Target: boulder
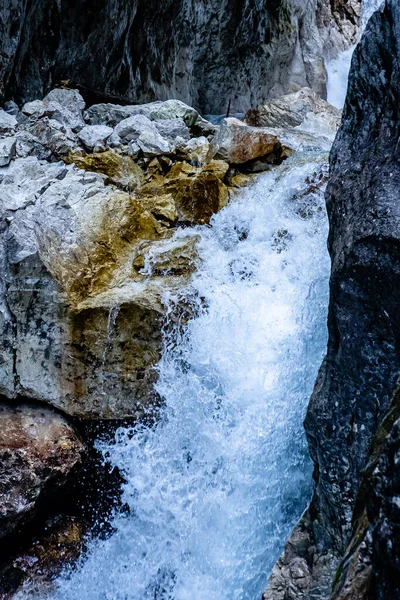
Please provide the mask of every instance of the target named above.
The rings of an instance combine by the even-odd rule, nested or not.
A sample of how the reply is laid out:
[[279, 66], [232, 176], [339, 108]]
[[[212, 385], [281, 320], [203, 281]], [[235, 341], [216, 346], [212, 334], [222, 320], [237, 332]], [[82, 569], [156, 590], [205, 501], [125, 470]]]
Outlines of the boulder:
[[16, 148], [16, 137], [9, 137], [7, 138], [0, 138], [0, 167], [8, 165], [15, 154]]
[[189, 129], [182, 118], [175, 118], [173, 119], [167, 119], [158, 121], [157, 120], [155, 124], [158, 132], [169, 144], [174, 145], [178, 137], [184, 140], [190, 140], [190, 134]]
[[61, 415], [48, 408], [21, 403], [10, 405], [0, 403], [0, 539], [15, 532], [32, 520], [49, 494], [53, 494], [65, 485], [69, 478], [80, 466], [84, 451], [84, 447], [74, 430]]
[[46, 595], [54, 591], [54, 579], [61, 574], [64, 569], [75, 562], [86, 548], [84, 539], [85, 525], [76, 518], [67, 516], [60, 516], [47, 519], [45, 526], [45, 534], [31, 543], [28, 547], [24, 549], [0, 566], [0, 596], [4, 599], [19, 593], [23, 596], [36, 597]]
[[103, 103], [99, 104], [93, 105], [84, 112], [84, 119], [88, 125], [105, 125], [114, 128], [122, 121], [136, 115], [140, 115], [149, 116], [149, 111], [142, 107], [147, 105], [134, 106], [128, 105], [127, 106], [108, 103]]
[[171, 194], [174, 199], [178, 215], [178, 221], [190, 224], [208, 224], [213, 215], [227, 205], [228, 197], [228, 190], [223, 181], [229, 167], [227, 163], [220, 161], [213, 161], [204, 168], [198, 168], [183, 162], [175, 164], [166, 176], [160, 176], [156, 177], [142, 187], [142, 196], [155, 198], [160, 194]]
[[22, 107], [21, 112], [28, 117], [40, 118], [44, 114], [45, 106], [44, 102], [40, 100], [35, 100], [25, 103]]
[[71, 153], [64, 157], [65, 162], [74, 164], [81, 169], [106, 175], [112, 182], [124, 187], [131, 191], [139, 188], [144, 178], [144, 174], [140, 167], [133, 161], [131, 157], [120, 154], [112, 150], [90, 154], [82, 154], [81, 152]]
[[249, 110], [245, 117], [245, 121], [248, 125], [258, 127], [273, 127], [277, 128], [298, 127], [307, 130], [315, 131], [323, 135], [327, 133], [331, 133], [335, 134], [340, 124], [341, 116], [341, 111], [320, 98], [315, 92], [308, 88], [303, 88], [297, 92], [283, 96], [275, 100], [271, 100], [255, 109]]
[[123, 106], [112, 104], [99, 104], [91, 106], [85, 113], [84, 117], [87, 123], [92, 125], [99, 124], [105, 124], [109, 126], [115, 127], [122, 121], [134, 116], [143, 116], [152, 121], [172, 120], [179, 119], [183, 120], [186, 126], [190, 128], [197, 122], [199, 127], [203, 122], [196, 110], [182, 102], [177, 100], [169, 100], [164, 102], [159, 101], [146, 104]]
[[51, 150], [47, 148], [41, 143], [39, 139], [27, 131], [22, 131], [17, 132], [16, 139], [16, 146], [15, 153], [16, 157], [21, 158], [25, 158], [29, 156], [33, 155], [40, 160], [48, 160], [52, 155]]
[[188, 162], [193, 166], [200, 167], [210, 162], [212, 155], [211, 145], [206, 137], [200, 137], [194, 138], [185, 143], [180, 141], [177, 148], [178, 154], [182, 159]]
[[[158, 271], [151, 277], [141, 274], [132, 264], [144, 243], [149, 253], [154, 242], [170, 238], [179, 215], [192, 222], [208, 218], [228, 196], [221, 179], [221, 166], [215, 168], [217, 174], [195, 170], [182, 176], [173, 173], [169, 181], [173, 194], [159, 181], [154, 189], [136, 198], [106, 183], [107, 179], [103, 173], [89, 172], [62, 163], [41, 163], [34, 157], [14, 160], [8, 168], [7, 177], [0, 178], [0, 207], [3, 229], [0, 244], [4, 289], [0, 287], [0, 325], [3, 342], [0, 351], [0, 391], [11, 398], [23, 396], [47, 402], [71, 415], [87, 418], [115, 418], [138, 417], [158, 401], [153, 387], [158, 375], [154, 367], [162, 353], [162, 322], [166, 311], [161, 298], [166, 289], [177, 290], [188, 283], [192, 270], [189, 265], [185, 275], [181, 260], [179, 274]], [[100, 170], [110, 165], [108, 152], [82, 158], [101, 161], [94, 167]], [[132, 160], [130, 166], [141, 171]]]
[[105, 146], [107, 140], [111, 135], [113, 133], [113, 129], [107, 126], [101, 125], [96, 125], [90, 126], [91, 125], [83, 127], [78, 134], [78, 138], [85, 148], [92, 150], [96, 147]]
[[227, 118], [223, 122], [213, 142], [214, 151], [214, 155], [217, 159], [221, 159], [233, 165], [242, 165], [259, 158], [269, 157], [274, 160], [279, 154], [281, 150], [281, 145], [277, 137], [258, 129], [250, 127], [241, 121], [235, 118]]
[[81, 113], [85, 108], [85, 102], [82, 96], [79, 91], [74, 89], [69, 89], [57, 88], [50, 91], [43, 99], [43, 103], [48, 104], [54, 102], [66, 108], [75, 113]]
[[[62, 104], [50, 98], [57, 98], [58, 96], [52, 92], [41, 101], [37, 100], [25, 104], [22, 108], [21, 113], [32, 120], [40, 119], [43, 117], [47, 117], [60, 123], [68, 127], [75, 132], [80, 130], [85, 124], [80, 110], [79, 109], [79, 102], [65, 102]], [[65, 90], [54, 90], [54, 92], [63, 91], [67, 91]]]
[[0, 134], [9, 133], [13, 133], [17, 125], [17, 120], [15, 116], [6, 112], [2, 109], [0, 109]]
[[39, 141], [41, 145], [51, 152], [52, 155], [56, 158], [62, 157], [80, 146], [77, 137], [67, 125], [64, 125], [58, 121], [47, 117], [44, 117], [25, 126], [26, 131]]
[[130, 143], [130, 155], [136, 157], [141, 149], [145, 157], [159, 156], [171, 152], [172, 148], [168, 141], [161, 136], [156, 127], [145, 115], [135, 115], [120, 122], [115, 128], [113, 133], [108, 142], [110, 146], [117, 146]]
[[14, 101], [10, 100], [4, 103], [3, 110], [9, 114], [15, 116], [17, 116], [19, 112], [19, 108], [17, 104]]

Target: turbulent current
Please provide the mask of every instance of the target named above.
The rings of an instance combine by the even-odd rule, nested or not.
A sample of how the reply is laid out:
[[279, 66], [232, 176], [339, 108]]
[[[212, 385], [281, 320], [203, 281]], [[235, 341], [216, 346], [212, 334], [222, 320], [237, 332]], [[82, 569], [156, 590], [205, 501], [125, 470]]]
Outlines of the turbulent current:
[[[185, 326], [166, 326], [163, 357], [158, 367], [160, 376], [157, 388], [165, 403], [155, 424], [119, 430], [115, 442], [102, 450], [125, 474], [124, 498], [130, 512], [114, 516], [115, 533], [105, 540], [91, 542], [86, 557], [77, 568], [60, 579], [50, 597], [60, 600], [259, 600], [273, 566], [293, 526], [305, 508], [311, 492], [311, 466], [302, 425], [308, 400], [325, 350], [329, 263], [326, 247], [327, 225], [323, 194], [327, 176], [326, 156], [299, 154], [271, 172], [259, 176], [251, 187], [241, 192], [212, 221], [211, 226], [182, 230], [181, 235], [195, 235], [200, 238], [198, 270], [180, 300], [193, 307], [193, 316]], [[177, 298], [164, 298], [174, 315]]]

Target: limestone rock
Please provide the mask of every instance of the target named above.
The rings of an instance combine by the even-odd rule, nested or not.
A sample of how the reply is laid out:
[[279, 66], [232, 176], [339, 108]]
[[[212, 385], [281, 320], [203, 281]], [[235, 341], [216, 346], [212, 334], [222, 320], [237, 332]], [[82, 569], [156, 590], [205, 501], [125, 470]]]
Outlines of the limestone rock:
[[3, 110], [9, 114], [14, 116], [18, 115], [19, 111], [19, 107], [18, 106], [14, 101], [10, 100], [6, 102], [3, 107]]
[[8, 168], [7, 177], [0, 178], [0, 205], [3, 231], [0, 240], [0, 254], [6, 287], [0, 289], [0, 325], [2, 332], [0, 390], [11, 399], [21, 395], [47, 402], [72, 415], [88, 418], [119, 418], [139, 416], [157, 401], [153, 386], [158, 376], [154, 368], [161, 355], [161, 324], [165, 311], [161, 298], [168, 285], [177, 290], [190, 277], [191, 269], [185, 275], [163, 275], [159, 273], [149, 280], [131, 266], [140, 245], [172, 237], [171, 225], [179, 218], [175, 198], [166, 191], [139, 199], [105, 184], [106, 175], [82, 170], [61, 163], [42, 163], [34, 157], [14, 160]]
[[62, 416], [50, 409], [26, 404], [9, 405], [1, 404], [0, 412], [0, 537], [5, 537], [21, 527], [32, 519], [48, 493], [63, 486], [72, 472], [79, 467], [85, 449], [73, 429]]
[[0, 133], [12, 133], [15, 129], [17, 125], [17, 121], [15, 117], [2, 109], [0, 109]]
[[43, 98], [43, 102], [47, 104], [55, 102], [75, 113], [82, 112], [85, 108], [85, 102], [78, 90], [57, 88], [51, 91]]
[[16, 137], [9, 137], [7, 138], [0, 138], [0, 167], [8, 165], [15, 154], [16, 144]]
[[107, 126], [101, 125], [96, 125], [92, 126], [86, 126], [81, 129], [78, 134], [78, 138], [87, 149], [92, 150], [97, 146], [105, 146], [107, 140], [113, 132], [113, 129]]
[[[79, 103], [71, 103], [65, 102], [63, 105], [55, 100], [51, 101], [51, 97], [58, 97], [51, 92], [43, 101], [37, 100], [25, 104], [22, 108], [22, 114], [30, 118], [36, 120], [45, 117], [56, 121], [68, 127], [75, 132], [80, 130], [84, 125], [83, 117], [80, 110], [78, 109]], [[64, 90], [53, 90], [56, 91], [66, 91]]]
[[176, 139], [180, 138], [184, 140], [190, 140], [190, 134], [189, 129], [182, 118], [174, 118], [172, 119], [166, 119], [158, 121], [157, 120], [155, 124], [158, 132], [168, 143], [172, 145], [176, 143]]
[[191, 164], [197, 167], [201, 167], [211, 161], [212, 151], [211, 145], [206, 137], [199, 137], [197, 138], [193, 138], [184, 144], [180, 142], [177, 149], [179, 156]]
[[57, 158], [65, 155], [77, 148], [79, 144], [76, 136], [68, 126], [64, 125], [58, 121], [47, 117], [43, 117], [26, 127], [26, 131], [34, 137]]
[[63, 159], [68, 163], [73, 163], [81, 169], [104, 174], [113, 182], [119, 184], [128, 190], [132, 191], [140, 187], [144, 177], [142, 170], [136, 164], [131, 157], [119, 154], [111, 150], [98, 153], [83, 155], [80, 153], [71, 153]]
[[[155, 0], [138, 0], [134, 8], [121, 0], [107, 0], [94, 19], [91, 11], [83, 13], [81, 4], [75, 0], [59, 16], [56, 0], [50, 0], [31, 18], [26, 4], [21, 0], [13, 0], [12, 7], [4, 7], [0, 52], [4, 59], [0, 69], [1, 94], [23, 103], [43, 95], [52, 83], [68, 78], [95, 92], [106, 90], [135, 102], [147, 102], [160, 98], [179, 98], [204, 114], [224, 114], [231, 98], [233, 112], [242, 112], [267, 100], [306, 86], [310, 87], [322, 96], [326, 93], [326, 74], [323, 57], [357, 42], [360, 0], [309, 0], [300, 2], [296, 0], [262, 0], [254, 4], [253, 0], [214, 0], [194, 2], [190, 0], [166, 0], [161, 4]], [[51, 35], [43, 41], [41, 33], [51, 22]], [[96, 48], [96, 68], [87, 68]]]
[[160, 101], [144, 104], [123, 106], [104, 103], [91, 106], [84, 114], [85, 121], [91, 125], [100, 124], [105, 124], [109, 126], [116, 127], [120, 122], [132, 117], [142, 116], [152, 121], [159, 122], [164, 120], [169, 121], [179, 119], [183, 121], [187, 127], [191, 128], [196, 122], [200, 126], [203, 122], [197, 111], [184, 103], [177, 100], [170, 100], [163, 102]]
[[147, 105], [136, 106], [126, 105], [117, 105], [110, 103], [103, 103], [99, 104], [93, 105], [84, 112], [84, 120], [90, 125], [105, 125], [114, 128], [122, 121], [136, 115], [140, 115], [149, 116], [149, 111], [142, 107]]
[[153, 103], [150, 108], [149, 118], [153, 121], [181, 119], [185, 122], [186, 126], [190, 128], [195, 124], [199, 116], [198, 112], [190, 106], [179, 100], [171, 99], [164, 102]]
[[146, 157], [157, 156], [171, 152], [171, 147], [167, 140], [162, 137], [158, 131], [156, 126], [145, 115], [134, 115], [122, 121], [116, 126], [112, 135], [109, 141], [109, 145], [114, 146], [131, 143], [130, 148], [130, 155], [135, 156], [140, 149]]
[[280, 153], [281, 145], [277, 137], [258, 129], [249, 127], [247, 125], [235, 118], [229, 118], [224, 120], [213, 143], [215, 150], [215, 157], [224, 160], [230, 164], [244, 164], [262, 157], [275, 156]]
[[143, 196], [156, 197], [160, 194], [172, 194], [178, 211], [178, 220], [187, 223], [205, 224], [209, 222], [212, 216], [227, 204], [228, 196], [228, 191], [223, 181], [224, 177], [230, 167], [222, 161], [214, 161], [204, 168], [197, 168], [184, 163], [176, 163], [165, 177], [159, 177], [152, 180], [141, 188]]
[[16, 148], [15, 153], [16, 157], [21, 158], [25, 158], [32, 155], [36, 157], [40, 160], [48, 160], [52, 155], [51, 151], [42, 144], [39, 139], [30, 133], [26, 131], [19, 131], [16, 136]]
[[30, 102], [25, 103], [20, 111], [26, 116], [31, 117], [39, 118], [44, 115], [45, 106], [43, 101], [37, 99]]
[[272, 100], [257, 108], [247, 112], [245, 119], [246, 123], [252, 126], [259, 127], [277, 127], [281, 128], [290, 127], [300, 127], [303, 129], [310, 129], [324, 134], [325, 131], [337, 133], [336, 132], [340, 124], [341, 116], [341, 111], [334, 107], [317, 96], [315, 92], [308, 88], [305, 88], [297, 92], [283, 96], [275, 100]]
[[170, 153], [172, 149], [170, 145], [157, 131], [149, 130], [144, 130], [139, 136], [136, 141], [137, 145], [142, 151], [145, 157], [161, 156], [161, 155]]

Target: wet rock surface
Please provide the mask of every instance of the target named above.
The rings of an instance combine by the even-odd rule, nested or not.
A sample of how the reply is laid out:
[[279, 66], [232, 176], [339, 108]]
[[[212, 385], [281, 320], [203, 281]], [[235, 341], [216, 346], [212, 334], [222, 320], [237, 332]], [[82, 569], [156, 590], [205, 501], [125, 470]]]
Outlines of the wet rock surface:
[[[396, 598], [399, 593], [397, 585], [399, 559], [396, 502], [398, 486], [398, 422], [385, 430], [387, 438], [375, 456], [376, 437], [392, 408], [392, 399], [396, 391], [400, 364], [397, 284], [399, 276], [399, 219], [398, 202], [400, 179], [397, 142], [399, 134], [398, 98], [400, 82], [399, 64], [400, 10], [397, 2], [388, 0], [372, 18], [354, 57], [342, 123], [331, 154], [331, 176], [327, 191], [327, 204], [330, 221], [329, 249], [332, 258], [331, 296], [329, 316], [329, 341], [327, 355], [320, 371], [305, 423], [315, 470], [316, 489], [310, 507], [295, 530], [274, 570], [264, 599], [329, 598], [334, 586], [334, 599]], [[307, 567], [300, 578], [292, 574], [299, 560]], [[364, 478], [363, 472], [371, 462], [375, 467]], [[336, 571], [345, 556], [342, 566]]]
[[276, 127], [280, 128], [291, 127], [298, 127], [302, 129], [312, 129], [317, 130], [322, 133], [326, 130], [336, 133], [340, 124], [341, 116], [341, 111], [334, 107], [317, 96], [317, 94], [308, 88], [304, 88], [299, 91], [268, 102], [258, 108], [249, 110], [245, 117], [245, 122], [251, 126], [262, 127]]
[[344, 49], [356, 40], [361, 0], [344, 1], [310, 0], [300, 3], [293, 0], [263, 0], [259, 2], [172, 0], [160, 3], [155, 0], [136, 0], [128, 5], [121, 0], [106, 0], [99, 4], [89, 0], [58, 3], [52, 0], [40, 5], [14, 0], [1, 8], [0, 33], [0, 54], [3, 58], [0, 65], [0, 96], [23, 102], [41, 97], [62, 80], [69, 80], [81, 86], [88, 98], [111, 95], [141, 103], [160, 99], [177, 98], [193, 105], [204, 113], [224, 113], [231, 98], [233, 111], [243, 111], [268, 99], [307, 85], [324, 96], [326, 86], [326, 76], [323, 57]]
[[30, 522], [35, 516], [48, 495], [65, 486], [71, 474], [81, 466], [84, 447], [76, 433], [63, 417], [48, 408], [40, 408], [32, 405], [19, 403], [14, 405], [0, 403], [0, 452], [1, 456], [0, 479], [0, 537], [4, 538]]
[[[9, 398], [26, 397], [46, 402], [72, 416], [106, 419], [139, 417], [160, 401], [153, 387], [157, 379], [156, 365], [161, 355], [162, 329], [167, 310], [163, 300], [165, 294], [188, 285], [196, 263], [195, 241], [187, 247], [176, 235], [181, 226], [206, 225], [226, 205], [237, 186], [235, 175], [265, 170], [281, 162], [293, 152], [288, 142], [283, 147], [273, 130], [255, 129], [235, 119], [225, 119], [220, 128], [207, 123], [194, 109], [179, 101], [157, 102], [139, 106], [94, 105], [85, 111], [85, 102], [77, 90], [55, 89], [42, 100], [29, 101], [15, 116], [7, 115], [1, 141], [4, 165], [0, 168], [1, 268], [2, 275], [0, 324], [2, 332], [0, 391]], [[161, 256], [166, 269], [156, 268], [155, 256]]]

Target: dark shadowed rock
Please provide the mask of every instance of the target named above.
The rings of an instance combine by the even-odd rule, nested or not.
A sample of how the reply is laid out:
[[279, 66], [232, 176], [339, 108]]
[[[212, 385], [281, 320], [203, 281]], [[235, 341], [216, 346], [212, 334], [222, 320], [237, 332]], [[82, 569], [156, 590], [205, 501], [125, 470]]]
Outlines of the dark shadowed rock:
[[389, 411], [378, 431], [369, 463], [364, 473], [353, 516], [353, 527], [352, 536], [345, 555], [336, 575], [332, 600], [341, 600], [372, 599], [377, 600], [396, 599], [400, 597], [400, 471], [399, 467], [400, 453], [400, 392], [396, 391]]
[[8, 405], [4, 404], [0, 406], [0, 537], [5, 537], [32, 520], [47, 494], [65, 485], [71, 473], [80, 466], [84, 448], [75, 431], [62, 416], [49, 409], [26, 404]]
[[311, 87], [323, 96], [326, 90], [326, 74], [323, 57], [354, 43], [357, 34], [360, 0], [330, 2], [326, 0], [308, 0], [301, 2], [294, 0], [213, 0], [209, 2], [194, 0], [140, 0], [64, 1], [48, 0], [38, 3], [13, 0], [0, 4], [0, 96], [12, 97], [23, 102], [41, 97], [62, 80], [70, 80], [88, 91], [90, 97], [113, 95], [140, 102], [171, 98], [179, 98], [206, 113], [223, 113], [231, 98], [233, 111], [243, 111], [271, 97], [306, 86]]
[[[329, 250], [332, 258], [331, 295], [329, 315], [329, 341], [326, 359], [323, 363], [309, 407], [305, 425], [314, 462], [316, 488], [310, 507], [291, 539], [285, 553], [276, 566], [265, 596], [267, 600], [289, 598], [324, 598], [329, 596], [334, 580], [336, 568], [346, 552], [352, 553], [349, 543], [352, 535], [353, 513], [363, 470], [369, 462], [377, 430], [386, 416], [397, 384], [400, 367], [400, 315], [398, 290], [400, 283], [400, 160], [398, 139], [400, 135], [399, 103], [400, 87], [400, 6], [397, 0], [387, 0], [380, 11], [373, 16], [353, 59], [348, 92], [342, 123], [331, 154], [331, 176], [327, 191], [327, 205], [330, 222]], [[394, 466], [387, 463], [383, 454], [384, 469], [376, 480], [381, 498], [379, 514], [372, 518], [377, 525], [375, 550], [398, 531], [392, 524], [396, 507], [390, 499], [397, 484], [393, 478], [393, 489], [389, 490]], [[379, 560], [380, 595], [369, 596], [368, 582], [350, 596], [336, 596], [342, 599], [397, 598], [389, 582], [393, 568], [399, 561], [398, 546], [393, 544], [392, 549], [386, 548]], [[307, 586], [299, 588], [290, 574], [290, 567], [297, 558], [305, 559], [308, 569]], [[354, 572], [346, 575], [349, 586]], [[303, 535], [298, 539], [299, 527]]]

